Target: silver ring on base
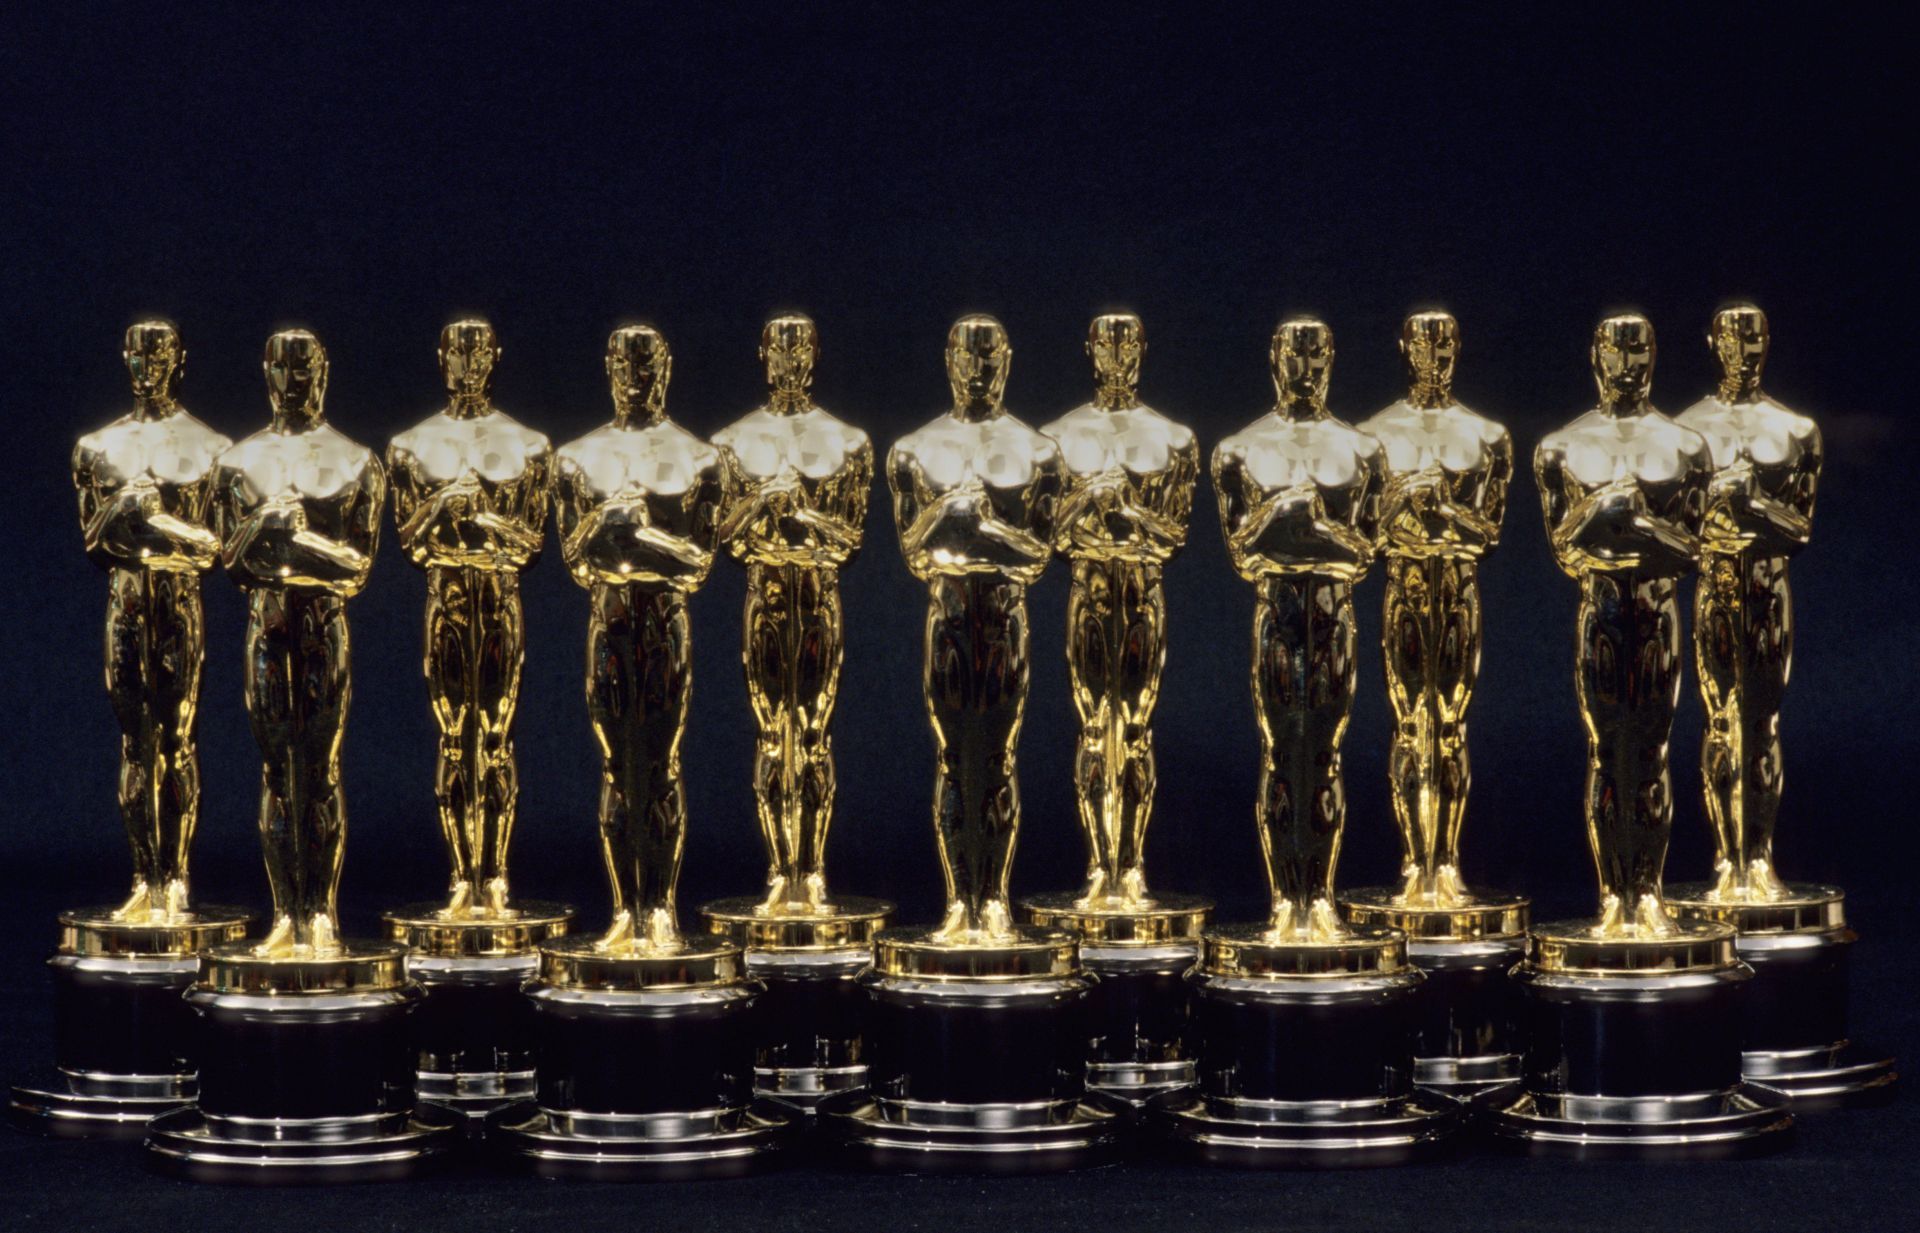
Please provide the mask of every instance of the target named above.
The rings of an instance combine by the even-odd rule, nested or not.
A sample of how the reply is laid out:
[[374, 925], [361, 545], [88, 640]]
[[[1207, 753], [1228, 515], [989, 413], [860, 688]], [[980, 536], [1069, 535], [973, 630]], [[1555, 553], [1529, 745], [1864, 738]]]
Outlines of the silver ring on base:
[[1784, 1096], [1743, 1082], [1723, 1091], [1673, 1096], [1581, 1096], [1527, 1092], [1518, 1084], [1483, 1094], [1473, 1105], [1479, 1120], [1500, 1144], [1531, 1155], [1603, 1160], [1706, 1160], [1750, 1158], [1780, 1150], [1793, 1140], [1793, 1121]]
[[1454, 1149], [1464, 1112], [1458, 1103], [1442, 1095], [1421, 1091], [1385, 1100], [1353, 1102], [1287, 1102], [1213, 1098], [1191, 1091], [1170, 1093], [1150, 1103], [1146, 1113], [1153, 1136], [1180, 1157], [1204, 1164], [1253, 1169], [1314, 1169], [1392, 1166], [1438, 1159]]
[[1124, 1135], [1136, 1123], [1133, 1108], [1123, 1100], [1090, 1091], [1079, 1099], [1020, 1104], [938, 1105], [879, 1099], [863, 1090], [834, 1095], [817, 1107], [819, 1124], [829, 1137], [829, 1150], [839, 1162], [906, 1173], [979, 1173], [1016, 1174], [1064, 1171], [1102, 1165], [1115, 1161]]
[[370, 1118], [308, 1119], [245, 1119], [204, 1116], [197, 1108], [184, 1108], [155, 1119], [147, 1128], [147, 1160], [162, 1173], [194, 1181], [256, 1185], [338, 1183], [405, 1180], [441, 1159], [460, 1139], [461, 1115], [437, 1106], [421, 1105], [409, 1115], [381, 1115]]
[[744, 1108], [669, 1114], [572, 1114], [549, 1112], [530, 1099], [496, 1110], [488, 1119], [486, 1138], [491, 1149], [508, 1162], [542, 1177], [570, 1180], [631, 1182], [730, 1178], [760, 1171], [775, 1164], [789, 1144], [799, 1113], [775, 1102], [758, 1101]]

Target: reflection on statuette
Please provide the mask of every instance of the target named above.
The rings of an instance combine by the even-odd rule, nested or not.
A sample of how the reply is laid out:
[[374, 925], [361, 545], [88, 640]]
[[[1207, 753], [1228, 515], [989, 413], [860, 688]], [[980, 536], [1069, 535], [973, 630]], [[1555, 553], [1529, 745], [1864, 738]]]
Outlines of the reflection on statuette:
[[1760, 388], [1769, 342], [1767, 317], [1752, 305], [1735, 305], [1716, 314], [1707, 337], [1722, 371], [1717, 390], [1676, 418], [1706, 440], [1714, 470], [1707, 496], [1695, 607], [1695, 656], [1707, 721], [1701, 761], [1705, 809], [1715, 840], [1716, 866], [1711, 898], [1728, 904], [1779, 902], [1791, 892], [1774, 867], [1773, 839], [1784, 781], [1779, 732], [1780, 712], [1791, 664], [1793, 629], [1787, 561], [1808, 542], [1823, 453], [1821, 435], [1815, 422], [1780, 405]]
[[386, 455], [400, 545], [410, 561], [426, 571], [428, 591], [423, 666], [440, 741], [435, 767], [435, 802], [453, 866], [449, 897], [440, 914], [448, 920], [510, 918], [506, 856], [519, 791], [512, 734], [525, 650], [519, 574], [537, 561], [544, 537], [552, 456], [548, 438], [520, 424], [492, 404], [489, 389], [501, 348], [486, 321], [464, 320], [449, 324], [441, 333], [438, 357], [448, 394], [444, 408], [392, 439]]
[[216, 562], [220, 542], [207, 525], [215, 460], [232, 442], [191, 415], [176, 398], [186, 356], [175, 327], [163, 321], [144, 321], [126, 330], [123, 352], [135, 402], [130, 412], [78, 441], [71, 464], [87, 555], [108, 575], [106, 685], [122, 735], [118, 800], [134, 863], [132, 893], [111, 915], [116, 923], [164, 925], [193, 919], [187, 862], [201, 799], [195, 732], [205, 648], [200, 575]]
[[248, 715], [264, 759], [259, 821], [274, 908], [272, 928], [255, 952], [266, 957], [324, 958], [340, 954], [337, 890], [347, 826], [339, 755], [351, 694], [346, 601], [365, 587], [376, 547], [387, 478], [378, 457], [324, 422], [328, 359], [318, 339], [306, 330], [286, 330], [269, 338], [263, 360], [273, 423], [223, 452], [218, 462], [212, 507], [224, 566], [248, 598], [245, 687]]
[[1018, 939], [1008, 903], [1008, 881], [1020, 816], [1015, 756], [1030, 674], [1025, 593], [1049, 563], [1063, 467], [1056, 443], [1006, 412], [1002, 401], [1012, 352], [1004, 327], [990, 316], [968, 316], [956, 321], [947, 338], [946, 367], [953, 398], [951, 410], [897, 442], [886, 461], [895, 517], [907, 566], [928, 587], [923, 688], [937, 746], [934, 822], [945, 876], [947, 907], [933, 941], [948, 946], [1003, 944]]
[[1575, 683], [1589, 743], [1584, 815], [1600, 881], [1601, 907], [1596, 936], [1626, 938], [1666, 936], [1677, 929], [1662, 899], [1662, 874], [1673, 816], [1667, 747], [1682, 674], [1677, 579], [1695, 568], [1711, 470], [1707, 444], [1699, 434], [1658, 412], [1649, 399], [1656, 352], [1653, 326], [1643, 316], [1629, 315], [1604, 319], [1594, 332], [1591, 355], [1600, 404], [1542, 441], [1535, 453], [1535, 471], [1555, 560], [1581, 586]]
[[806, 316], [785, 314], [765, 323], [759, 349], [769, 388], [768, 402], [715, 435], [728, 472], [729, 504], [720, 533], [728, 551], [748, 568], [742, 660], [758, 732], [753, 783], [760, 826], [769, 854], [767, 887], [756, 913], [768, 916], [812, 916], [831, 911], [823, 861], [836, 784], [829, 727], [838, 691], [845, 637], [838, 576], [860, 548], [873, 474], [873, 449], [867, 434], [816, 405], [809, 394], [819, 347], [815, 324]]
[[1402, 876], [1394, 907], [1456, 909], [1474, 904], [1459, 871], [1459, 846], [1469, 784], [1466, 715], [1480, 664], [1482, 637], [1478, 571], [1480, 558], [1498, 542], [1513, 466], [1512, 442], [1505, 428], [1458, 403], [1451, 390], [1460, 344], [1457, 321], [1445, 312], [1422, 312], [1406, 318], [1400, 344], [1409, 377], [1409, 395], [1360, 425], [1381, 444], [1384, 476], [1378, 536], [1387, 574], [1381, 644], [1395, 729], [1389, 764], [1392, 803], [1402, 840]]
[[1093, 402], [1067, 413], [1042, 430], [1059, 444], [1067, 482], [1055, 521], [1054, 547], [1071, 561], [1067, 646], [1073, 701], [1080, 723], [1074, 770], [1079, 815], [1089, 848], [1087, 881], [1074, 906], [1084, 910], [1139, 911], [1153, 906], [1144, 872], [1144, 839], [1153, 804], [1156, 778], [1150, 721], [1158, 699], [1166, 655], [1166, 606], [1162, 569], [1184, 544], [1201, 457], [1192, 431], [1139, 402], [1137, 389], [1146, 343], [1142, 321], [1132, 314], [1108, 314], [1092, 321], [1086, 345], [1097, 383]]
[[1382, 466], [1379, 442], [1328, 413], [1325, 396], [1334, 355], [1332, 332], [1316, 319], [1282, 322], [1273, 335], [1269, 358], [1277, 399], [1274, 409], [1215, 448], [1212, 470], [1229, 557], [1238, 574], [1257, 587], [1251, 678], [1261, 736], [1262, 756], [1257, 821], [1272, 899], [1266, 940], [1277, 943], [1335, 941], [1349, 934], [1334, 905], [1333, 883], [1345, 811], [1340, 751], [1355, 691], [1353, 585], [1369, 566], [1378, 529]]
[[553, 486], [559, 535], [569, 573], [591, 595], [585, 695], [604, 761], [598, 818], [613, 898], [613, 922], [597, 945], [609, 954], [671, 953], [682, 945], [674, 899], [687, 822], [680, 758], [690, 693], [691, 667], [687, 597], [705, 581], [716, 549], [725, 480], [720, 451], [666, 418], [666, 397], [672, 359], [665, 339], [649, 326], [625, 326], [611, 333], [605, 359], [614, 408], [613, 421], [558, 450]]

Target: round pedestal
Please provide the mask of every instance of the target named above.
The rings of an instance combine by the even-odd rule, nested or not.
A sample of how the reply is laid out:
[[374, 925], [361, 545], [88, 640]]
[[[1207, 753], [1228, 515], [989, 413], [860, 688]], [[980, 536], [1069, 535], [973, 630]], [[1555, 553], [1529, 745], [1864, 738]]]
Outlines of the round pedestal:
[[1740, 1081], [1744, 989], [1753, 974], [1737, 957], [1731, 928], [1707, 923], [1683, 923], [1675, 934], [1640, 938], [1600, 938], [1586, 922], [1541, 927], [1530, 936], [1527, 958], [1513, 974], [1523, 991], [1527, 1050], [1523, 1082], [1486, 1094], [1480, 1106], [1494, 1135], [1536, 1154], [1607, 1158], [1692, 1159], [1754, 1155], [1783, 1147], [1793, 1124], [1783, 1098]]
[[1414, 1081], [1452, 1096], [1465, 1096], [1520, 1078], [1523, 1048], [1518, 991], [1508, 979], [1509, 970], [1524, 957], [1530, 902], [1525, 896], [1493, 892], [1470, 892], [1465, 902], [1441, 907], [1410, 901], [1393, 889], [1375, 888], [1352, 892], [1341, 899], [1348, 920], [1355, 925], [1393, 927], [1407, 933], [1409, 961], [1427, 976], [1415, 1001], [1413, 1025]]
[[533, 1013], [521, 988], [537, 971], [539, 944], [566, 934], [574, 910], [561, 904], [526, 902], [515, 908], [511, 916], [495, 919], [447, 918], [443, 909], [431, 904], [413, 905], [384, 916], [390, 939], [408, 946], [408, 974], [426, 993], [412, 1021], [418, 1100], [449, 1106], [478, 1120], [496, 1108], [533, 1095]]
[[754, 1091], [757, 1097], [783, 1101], [808, 1114], [826, 1096], [864, 1086], [867, 1078], [865, 1035], [866, 995], [856, 978], [872, 963], [872, 938], [885, 927], [894, 905], [877, 899], [848, 896], [810, 913], [766, 914], [760, 900], [741, 898], [717, 901], [701, 908], [712, 935], [728, 938], [744, 950], [747, 974], [766, 988], [756, 1012]]
[[752, 1103], [755, 1004], [763, 988], [745, 976], [739, 947], [715, 938], [690, 938], [674, 953], [598, 949], [593, 938], [568, 939], [542, 946], [539, 975], [526, 988], [535, 1016], [536, 1097], [498, 1109], [487, 1119], [487, 1141], [509, 1161], [543, 1176], [599, 1180], [646, 1180], [733, 1175], [766, 1166], [786, 1143], [794, 1114], [777, 1106]]
[[1890, 1098], [1897, 1078], [1892, 1056], [1850, 1040], [1848, 1020], [1850, 954], [1857, 935], [1845, 924], [1843, 892], [1833, 887], [1790, 883], [1785, 899], [1763, 903], [1722, 902], [1708, 884], [1674, 887], [1668, 904], [1682, 917], [1723, 922], [1736, 930], [1739, 956], [1755, 973], [1746, 993], [1743, 1077], [1788, 1097], [1796, 1109], [1873, 1104]]
[[1178, 1155], [1212, 1164], [1259, 1168], [1376, 1166], [1430, 1158], [1449, 1146], [1462, 1116], [1455, 1101], [1413, 1088], [1411, 1046], [1415, 998], [1423, 977], [1407, 963], [1405, 936], [1393, 929], [1353, 928], [1348, 938], [1324, 943], [1273, 939], [1258, 925], [1208, 930], [1201, 963], [1191, 977], [1199, 1052], [1196, 1088], [1159, 1097], [1146, 1107], [1156, 1135]]
[[1184, 976], [1199, 958], [1200, 939], [1213, 903], [1197, 896], [1157, 895], [1143, 905], [1106, 907], [1089, 904], [1071, 892], [1033, 898], [1022, 905], [1029, 921], [1040, 929], [1061, 929], [1079, 937], [1082, 969], [1095, 978], [1088, 1005], [1089, 1051], [1086, 1082], [1089, 1088], [1136, 1104], [1193, 1082], [1194, 1066], [1188, 1040], [1189, 1000]]
[[1111, 1158], [1131, 1117], [1126, 1104], [1085, 1093], [1087, 977], [1079, 970], [1076, 941], [1069, 935], [1022, 932], [1006, 942], [958, 947], [943, 945], [927, 932], [894, 930], [879, 936], [874, 969], [860, 979], [869, 994], [869, 1092], [843, 1093], [819, 1106], [820, 1123], [841, 1158], [870, 1166], [915, 1171], [1048, 1171], [1104, 1163]]
[[139, 1138], [150, 1118], [192, 1102], [195, 1090], [191, 1012], [181, 998], [198, 971], [197, 950], [242, 936], [249, 916], [238, 909], [202, 908], [186, 921], [162, 924], [116, 921], [112, 909], [98, 908], [62, 914], [60, 950], [49, 960], [54, 996], [55, 1033], [53, 1066], [34, 1070], [10, 1091], [11, 1120], [26, 1129], [63, 1138]]
[[195, 1034], [201, 1064], [198, 1104], [161, 1116], [148, 1127], [149, 1160], [162, 1170], [194, 1180], [269, 1184], [388, 1180], [410, 1176], [453, 1144], [456, 1114], [414, 1106], [414, 1074], [408, 1022], [424, 995], [404, 974], [405, 949], [394, 944], [348, 943], [338, 957], [293, 959], [258, 956], [245, 942], [215, 948], [202, 958], [198, 977], [185, 1000], [198, 1017]]

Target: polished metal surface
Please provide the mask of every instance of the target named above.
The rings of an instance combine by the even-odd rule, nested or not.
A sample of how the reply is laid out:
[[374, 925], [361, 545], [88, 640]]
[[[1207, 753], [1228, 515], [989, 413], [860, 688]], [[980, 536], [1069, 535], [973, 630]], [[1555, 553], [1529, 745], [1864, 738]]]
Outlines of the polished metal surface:
[[259, 1185], [286, 1185], [395, 1180], [412, 1177], [443, 1158], [458, 1143], [459, 1112], [425, 1103], [410, 1115], [386, 1115], [370, 1119], [273, 1119], [247, 1126], [234, 1119], [212, 1118], [191, 1107], [164, 1115], [149, 1124], [146, 1140], [148, 1157], [161, 1172], [193, 1181]]
[[614, 407], [613, 421], [558, 450], [553, 493], [563, 554], [573, 578], [591, 594], [585, 695], [603, 761], [599, 814], [601, 838], [612, 890], [614, 918], [599, 943], [608, 954], [671, 954], [683, 945], [674, 899], [685, 838], [686, 808], [680, 758], [692, 682], [687, 597], [701, 586], [711, 568], [725, 499], [725, 471], [719, 450], [675, 424], [665, 413], [672, 358], [665, 339], [650, 326], [625, 326], [610, 335], [605, 360]]
[[407, 559], [426, 572], [428, 588], [423, 666], [433, 715], [440, 734], [434, 785], [437, 810], [453, 868], [444, 915], [451, 922], [512, 920], [506, 860], [519, 789], [512, 734], [525, 652], [519, 574], [538, 560], [544, 540], [553, 452], [547, 437], [518, 423], [491, 402], [490, 386], [501, 351], [492, 327], [482, 320], [460, 320], [443, 329], [437, 353], [448, 396], [441, 410], [392, 439], [386, 454], [398, 537]]
[[496, 1158], [544, 1177], [577, 1180], [618, 1181], [691, 1180], [740, 1176], [774, 1165], [789, 1141], [798, 1115], [774, 1102], [758, 1102], [746, 1109], [701, 1111], [682, 1114], [566, 1114], [542, 1109], [530, 1100], [498, 1109], [488, 1120], [486, 1141]]
[[920, 1173], [1035, 1173], [1094, 1166], [1111, 1162], [1134, 1123], [1134, 1113], [1124, 1101], [1093, 1092], [1078, 1100], [963, 1106], [878, 1099], [863, 1090], [832, 1096], [818, 1106], [817, 1115], [833, 1156], [880, 1168]]
[[1236, 572], [1257, 587], [1251, 679], [1261, 737], [1262, 759], [1256, 817], [1272, 900], [1267, 930], [1274, 941], [1330, 942], [1348, 934], [1335, 906], [1333, 881], [1346, 810], [1340, 752], [1356, 687], [1352, 586], [1371, 563], [1378, 526], [1383, 454], [1379, 442], [1329, 414], [1325, 397], [1334, 354], [1332, 331], [1318, 320], [1284, 321], [1274, 332], [1269, 358], [1277, 399], [1274, 410], [1217, 445], [1211, 468], [1229, 555]]
[[1785, 1098], [1747, 1083], [1730, 1090], [1668, 1096], [1609, 1097], [1527, 1092], [1516, 1086], [1494, 1089], [1475, 1100], [1476, 1120], [1500, 1142], [1533, 1155], [1600, 1160], [1673, 1160], [1742, 1158], [1778, 1151], [1791, 1141], [1793, 1122]]
[[1446, 1096], [1425, 1092], [1375, 1101], [1343, 1102], [1279, 1102], [1211, 1097], [1196, 1091], [1174, 1091], [1149, 1102], [1146, 1112], [1158, 1143], [1177, 1157], [1213, 1165], [1249, 1168], [1329, 1168], [1389, 1166], [1437, 1159], [1452, 1148], [1464, 1116], [1462, 1108]]
[[273, 416], [271, 425], [219, 454], [210, 506], [225, 569], [247, 594], [246, 706], [263, 761], [259, 823], [273, 903], [272, 927], [257, 947], [260, 956], [304, 962], [341, 952], [337, 894], [347, 824], [339, 755], [352, 692], [346, 601], [363, 589], [372, 568], [387, 480], [379, 458], [326, 423], [324, 407], [330, 364], [319, 339], [306, 330], [285, 330], [268, 339], [263, 364]]

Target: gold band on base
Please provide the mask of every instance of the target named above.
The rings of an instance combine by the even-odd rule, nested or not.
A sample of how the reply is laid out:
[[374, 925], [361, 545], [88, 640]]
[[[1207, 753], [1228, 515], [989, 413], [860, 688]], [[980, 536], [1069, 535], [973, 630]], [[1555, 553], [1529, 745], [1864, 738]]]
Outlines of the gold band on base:
[[1354, 926], [1389, 927], [1403, 931], [1410, 941], [1473, 941], [1523, 937], [1527, 931], [1530, 915], [1530, 899], [1522, 894], [1469, 892], [1465, 903], [1446, 906], [1427, 905], [1403, 899], [1397, 890], [1382, 887], [1357, 890], [1340, 896], [1340, 905], [1348, 921]]
[[1200, 971], [1207, 976], [1280, 979], [1400, 974], [1408, 968], [1407, 937], [1400, 930], [1377, 927], [1354, 927], [1347, 938], [1322, 942], [1273, 937], [1264, 924], [1217, 926], [1204, 933]]
[[444, 906], [431, 903], [414, 904], [386, 913], [383, 917], [389, 940], [405, 944], [414, 955], [451, 958], [529, 955], [544, 943], [567, 935], [575, 911], [570, 905], [527, 900], [503, 916], [448, 918]]
[[1598, 921], [1553, 922], [1536, 928], [1528, 936], [1526, 963], [1538, 971], [1601, 976], [1723, 971], [1738, 963], [1734, 929], [1729, 925], [1708, 921], [1679, 921], [1670, 934], [1623, 937], [1598, 933]]
[[631, 949], [604, 950], [594, 937], [567, 937], [540, 947], [539, 980], [553, 987], [582, 990], [623, 991], [685, 989], [734, 985], [744, 979], [743, 951], [735, 943], [721, 938], [691, 936], [672, 952]]
[[876, 970], [887, 976], [928, 980], [1005, 981], [1076, 975], [1080, 970], [1078, 938], [1063, 932], [1041, 932], [1021, 927], [1007, 940], [957, 945], [936, 940], [932, 929], [900, 929], [883, 931], [874, 942]]
[[1114, 907], [1083, 906], [1083, 899], [1075, 892], [1062, 892], [1029, 898], [1020, 903], [1030, 924], [1041, 929], [1062, 930], [1077, 935], [1083, 944], [1110, 946], [1145, 946], [1200, 937], [1207, 924], [1214, 902], [1201, 896], [1173, 894], [1152, 895], [1140, 906]]
[[216, 993], [286, 995], [381, 992], [400, 989], [407, 985], [405, 946], [388, 942], [343, 942], [340, 953], [329, 956], [269, 956], [256, 953], [253, 943], [241, 941], [216, 947], [201, 955], [197, 986]]
[[115, 909], [103, 907], [62, 912], [58, 917], [60, 932], [58, 954], [94, 957], [123, 957], [186, 958], [218, 945], [243, 939], [252, 914], [241, 908], [207, 905], [188, 914], [181, 920], [163, 923], [125, 921], [114, 918]]
[[1845, 928], [1844, 892], [1836, 887], [1813, 884], [1789, 883], [1786, 897], [1770, 901], [1741, 901], [1722, 899], [1709, 883], [1692, 883], [1669, 888], [1664, 899], [1675, 915], [1685, 920], [1717, 922], [1732, 926], [1739, 934], [1788, 933], [1822, 933]]
[[699, 909], [711, 933], [747, 950], [790, 952], [812, 951], [819, 952], [870, 947], [876, 935], [887, 927], [895, 905], [882, 899], [860, 896], [838, 897], [814, 912], [773, 915], [764, 911], [763, 901], [752, 897], [736, 897], [710, 902]]

